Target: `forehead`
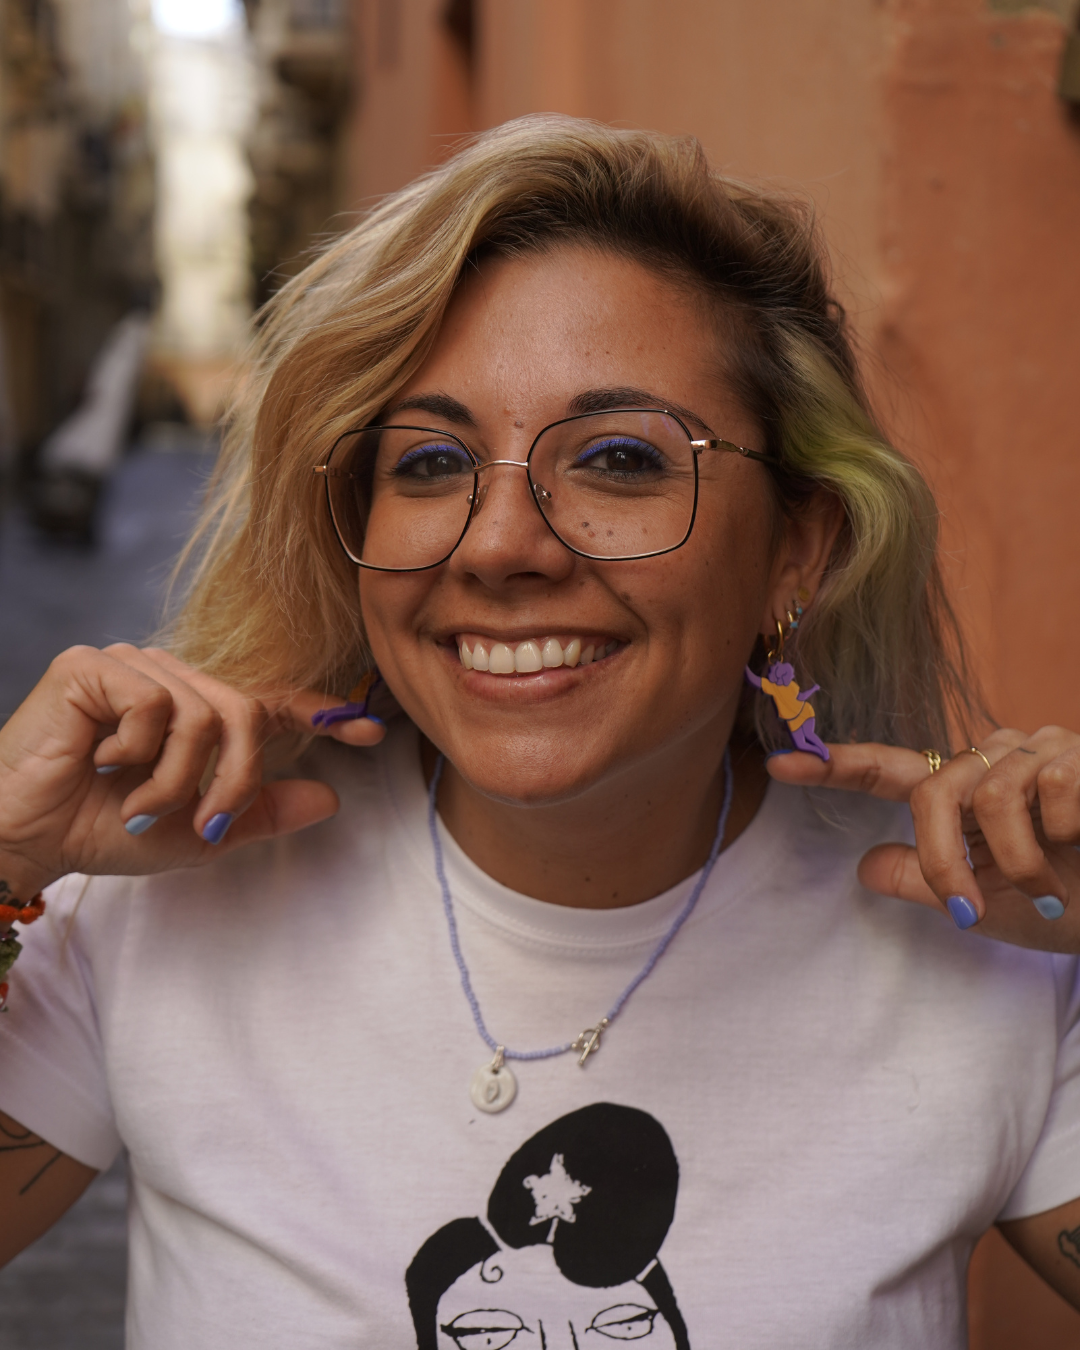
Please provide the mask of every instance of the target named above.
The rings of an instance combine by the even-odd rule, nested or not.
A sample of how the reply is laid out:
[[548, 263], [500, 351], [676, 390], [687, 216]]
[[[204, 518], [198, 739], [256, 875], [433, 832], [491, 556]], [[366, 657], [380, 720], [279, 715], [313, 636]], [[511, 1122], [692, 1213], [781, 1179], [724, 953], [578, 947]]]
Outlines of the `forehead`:
[[439, 1321], [472, 1309], [497, 1307], [526, 1316], [536, 1315], [554, 1304], [566, 1314], [588, 1315], [589, 1320], [601, 1309], [620, 1303], [634, 1303], [653, 1310], [656, 1304], [644, 1287], [635, 1281], [612, 1287], [593, 1288], [576, 1284], [566, 1278], [557, 1267], [551, 1247], [544, 1243], [517, 1249], [505, 1249], [467, 1271], [443, 1294], [439, 1304]]
[[574, 394], [587, 387], [632, 386], [653, 391], [687, 407], [732, 401], [719, 376], [718, 332], [706, 302], [685, 286], [663, 277], [631, 259], [577, 246], [563, 246], [540, 253], [513, 258], [490, 258], [466, 276], [452, 300], [432, 348], [422, 367], [399, 393], [399, 398], [436, 388], [450, 392], [483, 416], [512, 413], [521, 418], [558, 417]]

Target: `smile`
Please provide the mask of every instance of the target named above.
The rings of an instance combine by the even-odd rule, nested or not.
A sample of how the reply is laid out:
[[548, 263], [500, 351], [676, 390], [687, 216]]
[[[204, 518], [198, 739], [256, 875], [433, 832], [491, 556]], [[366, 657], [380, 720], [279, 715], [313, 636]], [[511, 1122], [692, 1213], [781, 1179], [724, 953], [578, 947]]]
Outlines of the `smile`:
[[468, 670], [476, 670], [502, 676], [536, 673], [545, 669], [590, 665], [612, 655], [622, 644], [615, 640], [575, 637], [564, 642], [555, 637], [527, 639], [512, 645], [482, 637], [459, 636], [456, 644], [461, 664]]

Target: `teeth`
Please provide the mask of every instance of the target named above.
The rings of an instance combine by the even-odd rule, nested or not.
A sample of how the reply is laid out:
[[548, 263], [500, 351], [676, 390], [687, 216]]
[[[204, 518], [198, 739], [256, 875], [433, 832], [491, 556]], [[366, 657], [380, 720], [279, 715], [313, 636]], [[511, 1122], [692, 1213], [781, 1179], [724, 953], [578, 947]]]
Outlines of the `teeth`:
[[583, 650], [581, 638], [573, 638], [564, 649], [556, 638], [551, 637], [541, 642], [537, 640], [525, 640], [513, 646], [497, 641], [488, 646], [481, 640], [476, 640], [471, 651], [464, 639], [459, 646], [459, 658], [463, 667], [468, 670], [487, 671], [496, 675], [535, 673], [547, 668], [555, 668], [565, 665], [571, 668], [601, 660], [615, 652], [619, 646], [618, 641], [597, 644], [589, 643]]
[[542, 669], [544, 665], [540, 647], [534, 641], [525, 641], [518, 644], [514, 652], [514, 670], [519, 673], [533, 673]]
[[496, 643], [491, 647], [489, 667], [492, 674], [510, 674], [515, 672], [514, 650], [506, 644]]

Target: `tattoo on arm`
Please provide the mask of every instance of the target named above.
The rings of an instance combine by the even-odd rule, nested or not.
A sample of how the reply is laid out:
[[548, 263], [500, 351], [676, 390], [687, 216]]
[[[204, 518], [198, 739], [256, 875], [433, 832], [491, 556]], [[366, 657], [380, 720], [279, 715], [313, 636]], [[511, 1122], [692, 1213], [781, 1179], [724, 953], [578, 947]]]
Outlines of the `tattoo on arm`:
[[1058, 1247], [1062, 1254], [1076, 1265], [1080, 1267], [1080, 1227], [1070, 1230], [1062, 1230], [1058, 1235]]
[[51, 1153], [44, 1161], [39, 1169], [22, 1187], [18, 1193], [19, 1197], [26, 1195], [41, 1178], [58, 1160], [62, 1155], [60, 1151], [29, 1130], [14, 1131], [7, 1122], [0, 1120], [0, 1156], [17, 1152], [41, 1150], [42, 1154]]

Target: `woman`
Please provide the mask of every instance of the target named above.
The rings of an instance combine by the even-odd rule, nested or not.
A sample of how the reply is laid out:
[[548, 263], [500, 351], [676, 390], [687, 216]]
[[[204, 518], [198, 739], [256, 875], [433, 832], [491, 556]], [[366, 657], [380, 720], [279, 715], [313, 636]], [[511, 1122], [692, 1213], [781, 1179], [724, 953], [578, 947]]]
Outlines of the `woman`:
[[[935, 512], [925, 484], [873, 424], [811, 230], [795, 209], [710, 175], [695, 145], [551, 117], [504, 126], [384, 205], [283, 290], [265, 316], [201, 535], [198, 570], [170, 650], [65, 653], [1, 733], [0, 873], [19, 904], [65, 873], [24, 946], [0, 1035], [7, 1251], [29, 1242], [125, 1144], [133, 1167], [130, 1343], [135, 1346], [330, 1345], [483, 1349], [647, 1339], [653, 1345], [957, 1346], [964, 1340], [963, 1279], [972, 1242], [995, 1219], [1046, 1276], [1080, 1305], [1080, 1279], [1063, 1237], [1080, 1224], [1075, 960], [1037, 949], [1076, 950], [1077, 737], [998, 731], [945, 764], [922, 751], [972, 715], [934, 560]], [[787, 735], [743, 670], [780, 686], [790, 665], [831, 755], [787, 754]], [[403, 714], [384, 724], [338, 694], [375, 667]], [[287, 778], [283, 743], [315, 722], [316, 740]], [[867, 789], [885, 799], [802, 791], [796, 783]], [[263, 783], [263, 746], [274, 739], [279, 776]]]

